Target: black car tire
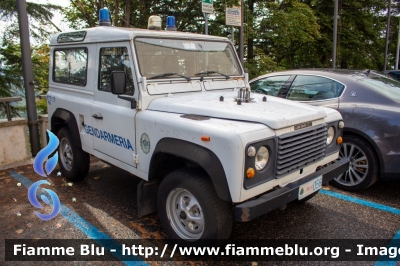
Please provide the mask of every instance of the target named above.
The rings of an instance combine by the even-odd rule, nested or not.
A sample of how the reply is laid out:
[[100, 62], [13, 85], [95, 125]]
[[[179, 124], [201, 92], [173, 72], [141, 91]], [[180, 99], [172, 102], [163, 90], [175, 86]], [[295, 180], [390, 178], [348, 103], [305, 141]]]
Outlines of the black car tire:
[[[166, 233], [172, 239], [185, 240], [193, 243], [197, 240], [202, 239], [225, 239], [230, 236], [232, 228], [232, 220], [230, 212], [230, 204], [220, 199], [216, 194], [214, 187], [206, 174], [199, 169], [193, 168], [181, 168], [170, 173], [161, 182], [158, 192], [158, 210], [161, 222]], [[182, 203], [183, 209], [179, 203]], [[192, 219], [193, 216], [197, 219]]]
[[[366, 141], [361, 138], [357, 136], [351, 135], [344, 135], [344, 142], [342, 146], [340, 154], [340, 158], [345, 157], [350, 157], [350, 164], [349, 168], [346, 172], [341, 175], [330, 181], [331, 184], [336, 187], [348, 191], [358, 191], [367, 188], [375, 183], [379, 179], [378, 172], [379, 174], [378, 160], [376, 155], [373, 149]], [[353, 182], [353, 186], [346, 180], [350, 180], [350, 174], [354, 175], [354, 173], [358, 174], [363, 174], [361, 181]], [[356, 163], [361, 163], [362, 161], [366, 168], [357, 167], [356, 165], [363, 166]], [[353, 146], [353, 154], [350, 154], [351, 146]], [[365, 169], [368, 172], [361, 172]], [[365, 156], [365, 160], [359, 160], [364, 158]], [[346, 149], [346, 152], [343, 151]]]
[[90, 158], [89, 154], [85, 152], [81, 149], [75, 146], [75, 144], [70, 132], [67, 127], [63, 127], [58, 131], [57, 136], [59, 140], [58, 157], [58, 161], [61, 171], [62, 175], [71, 180], [75, 181], [79, 181], [84, 179], [87, 175], [89, 170]]

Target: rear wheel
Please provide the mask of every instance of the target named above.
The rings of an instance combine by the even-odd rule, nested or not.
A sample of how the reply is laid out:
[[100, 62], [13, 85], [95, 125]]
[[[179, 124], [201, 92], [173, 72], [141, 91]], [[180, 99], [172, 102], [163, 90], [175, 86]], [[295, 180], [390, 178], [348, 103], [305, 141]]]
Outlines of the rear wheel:
[[342, 145], [339, 158], [350, 158], [350, 164], [348, 170], [331, 181], [332, 185], [338, 188], [349, 191], [355, 191], [364, 189], [375, 183], [378, 179], [378, 160], [371, 146], [359, 137], [350, 135], [344, 137], [344, 142]]
[[71, 180], [76, 181], [84, 179], [87, 175], [89, 170], [90, 157], [88, 153], [85, 152], [81, 149], [76, 147], [74, 141], [68, 128], [64, 127], [58, 131], [57, 136], [59, 140], [59, 146], [58, 150], [59, 154], [58, 161], [60, 167], [62, 175]]
[[158, 210], [162, 224], [169, 238], [174, 239], [181, 239], [192, 242], [201, 239], [224, 239], [229, 237], [232, 229], [232, 219], [230, 213], [229, 203], [221, 200], [217, 196], [214, 188], [207, 175], [198, 169], [190, 168], [183, 168], [175, 171], [166, 176], [160, 185], [158, 195]]

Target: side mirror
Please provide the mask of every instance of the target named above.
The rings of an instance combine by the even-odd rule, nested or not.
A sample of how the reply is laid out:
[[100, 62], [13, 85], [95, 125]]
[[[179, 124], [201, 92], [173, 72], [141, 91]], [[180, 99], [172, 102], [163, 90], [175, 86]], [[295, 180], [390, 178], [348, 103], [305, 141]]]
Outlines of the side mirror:
[[122, 71], [113, 71], [111, 74], [111, 92], [118, 95], [125, 94], [126, 92], [126, 73]]

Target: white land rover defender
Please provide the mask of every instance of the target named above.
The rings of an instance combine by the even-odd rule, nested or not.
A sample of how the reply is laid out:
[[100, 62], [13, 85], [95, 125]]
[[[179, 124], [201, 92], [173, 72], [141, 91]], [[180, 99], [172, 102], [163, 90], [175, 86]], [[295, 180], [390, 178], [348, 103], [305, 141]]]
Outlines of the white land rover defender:
[[100, 26], [83, 30], [56, 34], [51, 40], [49, 90], [47, 95], [49, 119], [52, 132], [59, 137], [59, 163], [63, 176], [73, 180], [81, 180], [88, 174], [90, 154], [143, 179], [138, 186], [138, 216], [158, 211], [163, 227], [170, 238], [188, 240], [229, 238], [233, 220], [248, 221], [293, 201], [305, 201], [313, 197], [322, 185], [348, 169], [348, 159], [337, 160], [341, 142], [343, 124], [341, 116], [336, 110], [310, 106], [279, 98], [250, 93], [248, 81], [232, 44], [227, 38], [171, 31]]

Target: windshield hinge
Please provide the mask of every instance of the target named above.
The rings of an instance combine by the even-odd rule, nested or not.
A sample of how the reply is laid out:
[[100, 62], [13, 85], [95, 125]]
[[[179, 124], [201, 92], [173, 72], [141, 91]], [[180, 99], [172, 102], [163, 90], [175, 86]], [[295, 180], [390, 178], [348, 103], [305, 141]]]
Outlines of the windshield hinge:
[[139, 156], [135, 154], [133, 154], [133, 163], [138, 164], [139, 164]]
[[141, 80], [140, 84], [141, 82], [142, 84], [142, 90], [145, 91], [147, 90], [147, 78], [146, 77], [142, 77]]
[[136, 108], [137, 110], [141, 110], [142, 108], [142, 101], [136, 101]]

